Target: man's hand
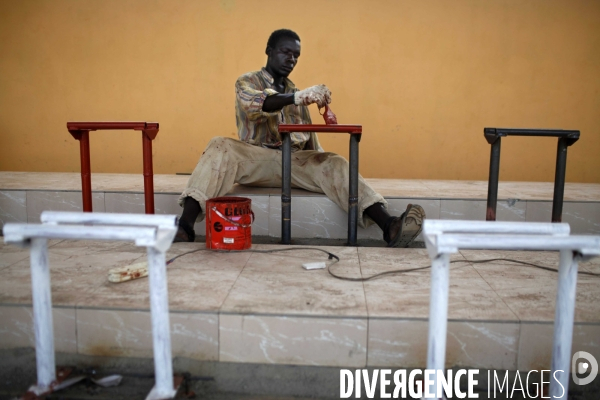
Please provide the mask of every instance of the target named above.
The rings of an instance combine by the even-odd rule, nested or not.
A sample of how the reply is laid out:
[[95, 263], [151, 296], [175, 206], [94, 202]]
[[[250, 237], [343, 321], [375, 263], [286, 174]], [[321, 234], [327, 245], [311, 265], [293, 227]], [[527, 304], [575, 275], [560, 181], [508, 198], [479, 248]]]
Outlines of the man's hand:
[[321, 84], [322, 85], [316, 85], [303, 90], [298, 91], [294, 93], [294, 105], [307, 105], [316, 103], [320, 109], [327, 104], [331, 103], [331, 92], [325, 85]]

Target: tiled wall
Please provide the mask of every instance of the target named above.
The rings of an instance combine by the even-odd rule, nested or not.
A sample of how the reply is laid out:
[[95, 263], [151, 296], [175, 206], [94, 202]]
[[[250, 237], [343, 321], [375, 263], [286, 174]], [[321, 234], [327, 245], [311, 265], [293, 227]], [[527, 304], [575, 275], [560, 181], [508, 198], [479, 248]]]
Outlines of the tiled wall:
[[[367, 282], [361, 286], [363, 299], [371, 308], [378, 301], [379, 309], [363, 315], [352, 310], [350, 314], [319, 316], [246, 313], [242, 307], [249, 301], [246, 292], [260, 292], [235, 271], [229, 271], [223, 266], [207, 279], [197, 279], [195, 287], [182, 286], [181, 291], [202, 292], [202, 285], [214, 286], [225, 281], [246, 289], [227, 296], [228, 302], [220, 309], [221, 302], [215, 302], [214, 312], [193, 312], [180, 310], [173, 303], [170, 315], [173, 355], [199, 360], [252, 363], [335, 366], [346, 367], [424, 367], [427, 346], [427, 319], [423, 318], [399, 318], [386, 316], [386, 306], [396, 309], [422, 295], [423, 305], [428, 304], [428, 282], [415, 278], [414, 282], [407, 277], [405, 283], [415, 289], [391, 301], [393, 295], [403, 291], [403, 285], [374, 286]], [[529, 318], [523, 323], [499, 312], [498, 306], [512, 304], [511, 282], [503, 281], [507, 288], [495, 288], [504, 296], [495, 304], [482, 304], [480, 292], [486, 290], [473, 285], [462, 299], [476, 304], [481, 313], [470, 320], [452, 315], [448, 324], [447, 365], [516, 370], [549, 368], [552, 341], [552, 323]], [[87, 299], [83, 306], [61, 306], [60, 291], [53, 291], [56, 351], [101, 356], [151, 357], [150, 312], [142, 309], [100, 309], [92, 307], [94, 299]], [[37, 222], [43, 210], [81, 211], [81, 193], [76, 191], [37, 191], [1, 190], [0, 195], [0, 225], [9, 222]], [[293, 196], [292, 203], [292, 236], [299, 237], [346, 238], [347, 215], [323, 195]], [[429, 218], [484, 220], [486, 200], [388, 198], [392, 214], [400, 214], [409, 202], [422, 204]], [[31, 305], [0, 304], [0, 348], [31, 347], [34, 343]], [[252, 234], [280, 236], [280, 194], [250, 195], [256, 219]], [[564, 202], [563, 221], [570, 223], [573, 233], [600, 234], [600, 202]], [[499, 201], [497, 219], [515, 221], [550, 221], [551, 201]], [[95, 192], [93, 198], [94, 211], [144, 213], [143, 193]], [[600, 359], [600, 325], [593, 323], [577, 323], [574, 328], [573, 349], [586, 351]], [[246, 268], [249, 272], [268, 275], [271, 280], [262, 290], [281, 288], [281, 298], [290, 298], [289, 288], [294, 286], [307, 287], [299, 277], [278, 275], [260, 265], [249, 262]], [[162, 214], [179, 214], [181, 210], [177, 203], [178, 194], [155, 193], [155, 212]], [[343, 292], [343, 300], [360, 298], [347, 290], [322, 283], [309, 299], [319, 301], [319, 292]], [[4, 253], [0, 267], [27, 258], [20, 248], [17, 253]], [[382, 264], [379, 253], [361, 255], [361, 264], [369, 274], [369, 263]], [[359, 231], [359, 238], [380, 238], [381, 234], [376, 225]], [[278, 305], [283, 308], [300, 309], [293, 299]], [[190, 272], [182, 267], [181, 271], [171, 271], [170, 280], [178, 274], [186, 278]], [[204, 222], [196, 224], [197, 233], [204, 234]], [[488, 271], [481, 267], [476, 276], [487, 276]], [[129, 262], [138, 257], [138, 253], [124, 256]], [[29, 286], [26, 271], [22, 271], [24, 283]], [[520, 300], [525, 312], [529, 304]], [[123, 308], [131, 300], [123, 298]], [[428, 314], [424, 307], [420, 315]]]
[[0, 191], [0, 224], [3, 225], [8, 222], [27, 222], [27, 218], [26, 191]]
[[[305, 238], [347, 238], [347, 214], [323, 195], [314, 194], [309, 196], [292, 196], [292, 237]], [[43, 210], [66, 211], [82, 211], [81, 193], [76, 191], [38, 191], [0, 190], [0, 227], [7, 222], [39, 222], [39, 216]], [[420, 204], [425, 210], [428, 218], [444, 219], [485, 220], [486, 200], [450, 199], [427, 198], [423, 199], [387, 198], [392, 215], [399, 215], [410, 202]], [[268, 195], [249, 195], [256, 218], [252, 231], [253, 235], [279, 237], [281, 230], [281, 201], [278, 193]], [[497, 207], [498, 221], [520, 221], [549, 222], [551, 218], [552, 202], [532, 200], [499, 200]], [[571, 224], [571, 233], [582, 234], [600, 234], [600, 202], [579, 202], [565, 201], [563, 207], [563, 221]], [[111, 192], [93, 192], [93, 211], [132, 213], [144, 213], [144, 197], [142, 193]], [[157, 214], [181, 214], [181, 209], [177, 203], [178, 194], [158, 193], [155, 196], [155, 209]], [[359, 239], [381, 239], [381, 232], [377, 226], [373, 225], [366, 229], [359, 228]], [[205, 235], [205, 222], [198, 222], [195, 231], [200, 235]]]
[[[423, 368], [426, 364], [428, 322], [424, 320], [385, 318], [310, 317], [171, 312], [170, 317], [173, 356], [199, 360], [228, 362], [346, 367], [382, 367]], [[553, 323], [452, 321], [448, 322], [448, 338], [446, 356], [447, 365], [490, 369], [517, 370], [549, 369], [551, 356]], [[106, 310], [66, 307], [55, 307], [53, 311], [56, 351], [83, 355], [152, 358], [152, 346], [150, 313], [146, 311], [122, 310]], [[0, 318], [4, 323], [0, 332], [0, 348], [34, 347], [34, 341], [31, 307], [26, 305], [1, 305]], [[600, 333], [600, 324], [575, 324], [573, 336], [573, 349], [588, 352], [600, 359], [600, 346], [596, 343]]]

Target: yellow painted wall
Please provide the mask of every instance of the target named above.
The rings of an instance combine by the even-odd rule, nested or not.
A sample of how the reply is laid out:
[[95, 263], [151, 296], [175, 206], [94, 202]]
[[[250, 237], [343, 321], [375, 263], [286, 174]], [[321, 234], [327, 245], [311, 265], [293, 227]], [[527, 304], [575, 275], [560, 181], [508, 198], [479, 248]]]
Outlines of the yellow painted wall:
[[[264, 51], [269, 33], [284, 26], [297, 31], [302, 39], [302, 56], [290, 78], [301, 88], [320, 83], [328, 84], [333, 93], [332, 107], [341, 123], [356, 123], [364, 125], [359, 167], [366, 178], [487, 179], [490, 149], [483, 137], [484, 126], [581, 129], [581, 140], [568, 150], [567, 182], [600, 182], [600, 0], [345, 0], [304, 0], [295, 2], [271, 0], [0, 0], [0, 170], [29, 171], [79, 171], [79, 147], [64, 127], [68, 120], [134, 120], [159, 121], [161, 130], [154, 144], [154, 173], [190, 172], [209, 139], [214, 136], [236, 136], [234, 113], [234, 81], [242, 73], [262, 67], [266, 61]], [[556, 139], [507, 138], [502, 143], [501, 180], [553, 181]], [[137, 132], [92, 132], [92, 172], [141, 173], [141, 138]], [[347, 135], [320, 134], [324, 148], [347, 156]], [[313, 121], [322, 122], [313, 105]]]

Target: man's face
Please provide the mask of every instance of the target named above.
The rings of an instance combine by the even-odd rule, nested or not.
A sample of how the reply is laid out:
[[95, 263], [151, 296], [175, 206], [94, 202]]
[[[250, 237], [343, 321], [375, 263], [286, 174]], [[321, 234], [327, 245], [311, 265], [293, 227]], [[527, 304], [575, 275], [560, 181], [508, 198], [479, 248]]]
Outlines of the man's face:
[[269, 47], [267, 49], [268, 58], [267, 65], [271, 71], [281, 76], [286, 77], [292, 72], [298, 61], [300, 54], [300, 41], [291, 38], [283, 37], [276, 44], [273, 48]]

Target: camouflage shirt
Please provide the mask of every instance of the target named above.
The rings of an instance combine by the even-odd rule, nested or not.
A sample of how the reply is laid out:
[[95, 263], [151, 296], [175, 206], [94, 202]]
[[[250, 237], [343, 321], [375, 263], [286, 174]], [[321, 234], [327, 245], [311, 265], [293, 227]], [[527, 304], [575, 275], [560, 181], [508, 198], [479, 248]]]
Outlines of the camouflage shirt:
[[[278, 111], [272, 112], [266, 112], [261, 109], [266, 98], [271, 95], [278, 94], [273, 88], [273, 78], [263, 67], [260, 71], [250, 72], [239, 77], [236, 82], [236, 121], [239, 139], [250, 144], [270, 148], [280, 149], [282, 145], [281, 137], [278, 132], [279, 123], [288, 124], [312, 124], [308, 107], [304, 106], [289, 105]], [[315, 132], [291, 132], [292, 150], [314, 150], [323, 151]], [[284, 78], [285, 93], [293, 93], [298, 90], [290, 79]]]

